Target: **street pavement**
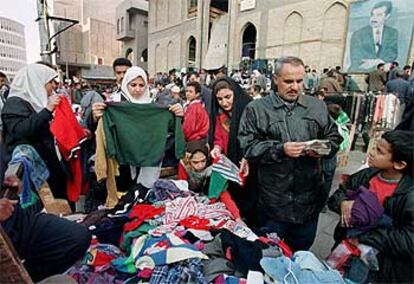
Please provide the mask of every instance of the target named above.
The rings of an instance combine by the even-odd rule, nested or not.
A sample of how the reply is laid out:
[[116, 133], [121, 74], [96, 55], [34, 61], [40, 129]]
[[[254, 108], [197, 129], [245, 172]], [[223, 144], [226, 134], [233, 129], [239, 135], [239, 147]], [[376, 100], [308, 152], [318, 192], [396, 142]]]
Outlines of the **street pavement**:
[[[321, 259], [325, 259], [329, 254], [332, 247], [334, 243], [333, 236], [334, 230], [336, 226], [339, 221], [339, 215], [333, 212], [326, 208], [326, 211], [320, 214], [318, 226], [317, 233], [314, 243], [310, 250], [318, 257]], [[366, 154], [362, 152], [358, 151], [352, 151], [350, 153], [348, 162], [347, 166], [343, 168], [337, 169], [335, 175], [330, 195], [338, 188], [339, 181], [342, 174], [351, 174], [355, 172], [362, 167]]]

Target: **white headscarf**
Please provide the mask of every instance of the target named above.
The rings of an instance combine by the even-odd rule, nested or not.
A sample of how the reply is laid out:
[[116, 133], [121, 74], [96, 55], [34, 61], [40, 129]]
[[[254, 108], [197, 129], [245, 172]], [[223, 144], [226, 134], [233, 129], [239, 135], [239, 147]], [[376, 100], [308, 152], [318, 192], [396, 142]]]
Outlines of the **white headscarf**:
[[36, 112], [39, 112], [47, 106], [48, 97], [47, 92], [45, 86], [51, 80], [58, 76], [57, 72], [44, 64], [30, 64], [24, 67], [18, 71], [12, 83], [9, 97], [18, 97], [28, 102], [33, 107]]
[[[143, 104], [147, 103], [151, 103], [151, 98], [149, 90], [147, 76], [145, 70], [137, 66], [131, 66], [126, 72], [121, 84], [121, 89], [131, 103]], [[145, 84], [145, 90], [143, 96], [138, 99], [133, 97], [129, 92], [128, 89], [128, 84], [133, 80], [137, 78], [137, 77], [141, 77], [143, 80]]]

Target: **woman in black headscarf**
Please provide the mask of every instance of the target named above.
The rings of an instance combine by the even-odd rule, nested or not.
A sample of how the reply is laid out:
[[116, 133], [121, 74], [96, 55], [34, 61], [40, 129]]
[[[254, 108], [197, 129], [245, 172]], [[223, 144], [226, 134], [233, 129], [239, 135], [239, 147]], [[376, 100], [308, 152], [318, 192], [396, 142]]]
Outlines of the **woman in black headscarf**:
[[212, 148], [211, 154], [213, 159], [219, 155], [224, 154], [234, 163], [240, 166], [240, 170], [245, 176], [249, 175], [249, 178], [246, 180], [245, 189], [241, 189], [237, 184], [230, 182], [228, 190], [241, 212], [242, 217], [247, 218], [248, 225], [254, 225], [253, 217], [255, 192], [253, 187], [254, 171], [250, 170], [246, 160], [243, 157], [243, 153], [238, 142], [237, 137], [241, 115], [247, 105], [252, 99], [245, 93], [241, 87], [230, 78], [225, 77], [217, 80], [212, 87], [212, 108], [210, 111], [209, 143]]
[[212, 148], [212, 154], [213, 158], [220, 154], [226, 155], [231, 161], [237, 165], [242, 161], [243, 155], [237, 140], [237, 135], [241, 116], [246, 105], [251, 101], [251, 97], [246, 94], [239, 85], [235, 83], [232, 79], [225, 77], [217, 80], [212, 87], [213, 90], [212, 95], [212, 108], [210, 112], [209, 144]]

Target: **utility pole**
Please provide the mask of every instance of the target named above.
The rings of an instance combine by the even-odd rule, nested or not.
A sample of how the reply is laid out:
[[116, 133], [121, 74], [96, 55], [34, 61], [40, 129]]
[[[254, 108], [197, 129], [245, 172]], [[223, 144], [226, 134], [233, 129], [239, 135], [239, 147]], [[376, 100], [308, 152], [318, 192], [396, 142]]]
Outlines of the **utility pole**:
[[[36, 20], [39, 24], [40, 41], [41, 51], [41, 57], [43, 61], [56, 65], [57, 61], [57, 57], [58, 47], [56, 42], [56, 38], [59, 34], [73, 26], [79, 23], [79, 21], [60, 17], [57, 17], [49, 15], [47, 0], [37, 0], [38, 17]], [[54, 30], [53, 21], [57, 21], [69, 23], [69, 25], [60, 30], [55, 33]]]
[[49, 41], [50, 35], [50, 31], [48, 17], [47, 4], [46, 0], [38, 0], [37, 3], [38, 14], [38, 18], [36, 21], [40, 22], [39, 23], [40, 45], [41, 49], [41, 54], [42, 61], [47, 62], [52, 64], [52, 60], [51, 53], [47, 52], [50, 50]]
[[228, 63], [226, 64], [227, 70], [227, 74], [228, 76], [231, 70], [229, 64], [230, 66], [230, 50], [231, 32], [231, 22], [232, 4], [232, 0], [228, 0], [228, 22], [227, 41], [227, 58], [226, 62]]

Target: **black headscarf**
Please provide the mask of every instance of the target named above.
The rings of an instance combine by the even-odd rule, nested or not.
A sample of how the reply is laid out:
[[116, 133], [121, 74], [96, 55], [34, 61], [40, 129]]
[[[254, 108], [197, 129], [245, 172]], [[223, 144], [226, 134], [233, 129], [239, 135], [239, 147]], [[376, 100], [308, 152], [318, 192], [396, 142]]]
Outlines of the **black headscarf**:
[[227, 157], [237, 165], [243, 156], [242, 152], [238, 143], [237, 138], [240, 121], [241, 116], [247, 104], [252, 100], [235, 81], [228, 77], [224, 77], [219, 79], [213, 84], [212, 89], [212, 100], [210, 114], [209, 144], [213, 147], [214, 145], [214, 134], [216, 122], [216, 119], [219, 114], [219, 104], [216, 97], [216, 93], [215, 89], [216, 85], [220, 82], [225, 81], [230, 85], [232, 90], [234, 94], [231, 119], [229, 138], [228, 150]]

